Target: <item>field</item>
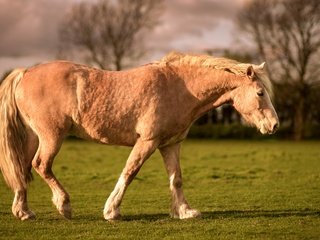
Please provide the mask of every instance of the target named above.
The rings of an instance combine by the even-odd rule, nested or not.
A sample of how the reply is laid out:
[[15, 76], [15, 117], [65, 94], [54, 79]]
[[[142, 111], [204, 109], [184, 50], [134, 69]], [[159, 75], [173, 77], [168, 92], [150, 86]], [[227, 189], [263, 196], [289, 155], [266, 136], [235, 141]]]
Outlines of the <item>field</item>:
[[14, 218], [11, 212], [11, 203], [13, 195], [0, 178], [0, 239], [320, 239], [320, 142], [252, 141], [203, 141], [189, 140], [183, 143], [181, 161], [184, 180], [184, 192], [191, 206], [202, 211], [202, 218], [189, 220], [178, 220], [169, 218], [170, 198], [167, 178], [160, 155], [157, 151], [146, 163], [128, 190], [122, 205], [123, 220], [111, 223], [104, 220], [102, 213], [104, 202], [112, 190], [123, 167], [130, 148], [107, 146], [73, 140], [65, 142], [54, 164], [54, 171], [70, 194], [73, 208], [73, 220], [66, 220], [58, 214], [51, 202], [51, 191], [35, 173], [35, 179], [31, 184], [29, 190], [29, 206], [38, 215], [36, 220], [22, 222]]

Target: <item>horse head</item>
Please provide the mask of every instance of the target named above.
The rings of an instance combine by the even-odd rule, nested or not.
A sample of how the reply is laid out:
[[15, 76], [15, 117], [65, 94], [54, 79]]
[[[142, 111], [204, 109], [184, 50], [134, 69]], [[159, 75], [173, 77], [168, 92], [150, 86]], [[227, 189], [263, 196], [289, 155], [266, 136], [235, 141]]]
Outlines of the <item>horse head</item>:
[[234, 107], [242, 116], [248, 123], [256, 126], [259, 131], [263, 134], [272, 134], [278, 129], [279, 125], [279, 120], [276, 112], [273, 106], [271, 100], [272, 94], [272, 85], [269, 79], [264, 71], [264, 63], [258, 66], [256, 65], [249, 65], [247, 68], [246, 74], [243, 78], [240, 85], [232, 91], [231, 97], [232, 103]]

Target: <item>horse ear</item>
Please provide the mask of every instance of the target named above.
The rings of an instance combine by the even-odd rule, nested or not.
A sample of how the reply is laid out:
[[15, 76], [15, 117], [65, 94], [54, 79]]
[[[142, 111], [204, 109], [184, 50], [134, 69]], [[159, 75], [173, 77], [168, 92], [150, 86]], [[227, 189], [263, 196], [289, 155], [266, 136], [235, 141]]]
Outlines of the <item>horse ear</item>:
[[254, 70], [251, 64], [249, 67], [248, 65], [247, 72], [247, 76], [252, 79], [254, 75]]
[[261, 63], [258, 67], [258, 69], [264, 70], [265, 66], [265, 62]]

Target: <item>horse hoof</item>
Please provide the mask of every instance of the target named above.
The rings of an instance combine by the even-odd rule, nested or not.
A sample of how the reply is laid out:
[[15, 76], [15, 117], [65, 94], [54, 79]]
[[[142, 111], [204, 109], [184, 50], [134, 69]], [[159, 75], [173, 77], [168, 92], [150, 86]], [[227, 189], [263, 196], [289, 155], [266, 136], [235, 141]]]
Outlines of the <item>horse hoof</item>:
[[66, 206], [63, 206], [63, 208], [59, 209], [58, 210], [61, 215], [67, 219], [71, 219], [72, 217], [72, 210], [70, 206], [70, 205]]
[[72, 215], [72, 209], [70, 203], [71, 202], [66, 202], [68, 203], [63, 203], [63, 204], [59, 206], [60, 205], [56, 205], [58, 211], [61, 215], [67, 219], [71, 219]]
[[180, 215], [180, 219], [184, 219], [195, 218], [202, 216], [201, 215], [200, 211], [199, 211], [195, 209], [187, 209], [184, 213]]
[[113, 211], [108, 211], [104, 212], [104, 216], [105, 220], [110, 221], [116, 221], [121, 220], [121, 215], [119, 210], [118, 209]]
[[179, 214], [173, 214], [171, 215], [175, 218], [183, 219], [187, 219], [201, 217], [201, 212], [195, 209], [184, 209], [181, 211], [179, 211]]
[[17, 211], [14, 215], [19, 219], [22, 220], [22, 221], [35, 219], [36, 217], [35, 213], [31, 212], [33, 211], [28, 210], [24, 211], [26, 210], [19, 210], [21, 211]]
[[68, 194], [67, 196], [63, 196], [57, 195], [54, 194], [52, 200], [52, 201], [56, 207], [58, 211], [61, 215], [67, 219], [71, 219], [72, 215], [72, 210]]
[[64, 217], [69, 220], [72, 218], [72, 212], [70, 211], [61, 211], [60, 214]]

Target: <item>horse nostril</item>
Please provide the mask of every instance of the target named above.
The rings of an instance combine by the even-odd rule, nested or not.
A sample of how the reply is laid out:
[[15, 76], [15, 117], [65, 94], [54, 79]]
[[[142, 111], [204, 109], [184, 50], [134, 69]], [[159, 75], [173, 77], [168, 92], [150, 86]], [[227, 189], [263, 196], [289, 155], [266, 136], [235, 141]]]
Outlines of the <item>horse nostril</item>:
[[272, 129], [273, 132], [277, 131], [277, 130], [279, 126], [279, 124], [277, 123], [275, 123]]

